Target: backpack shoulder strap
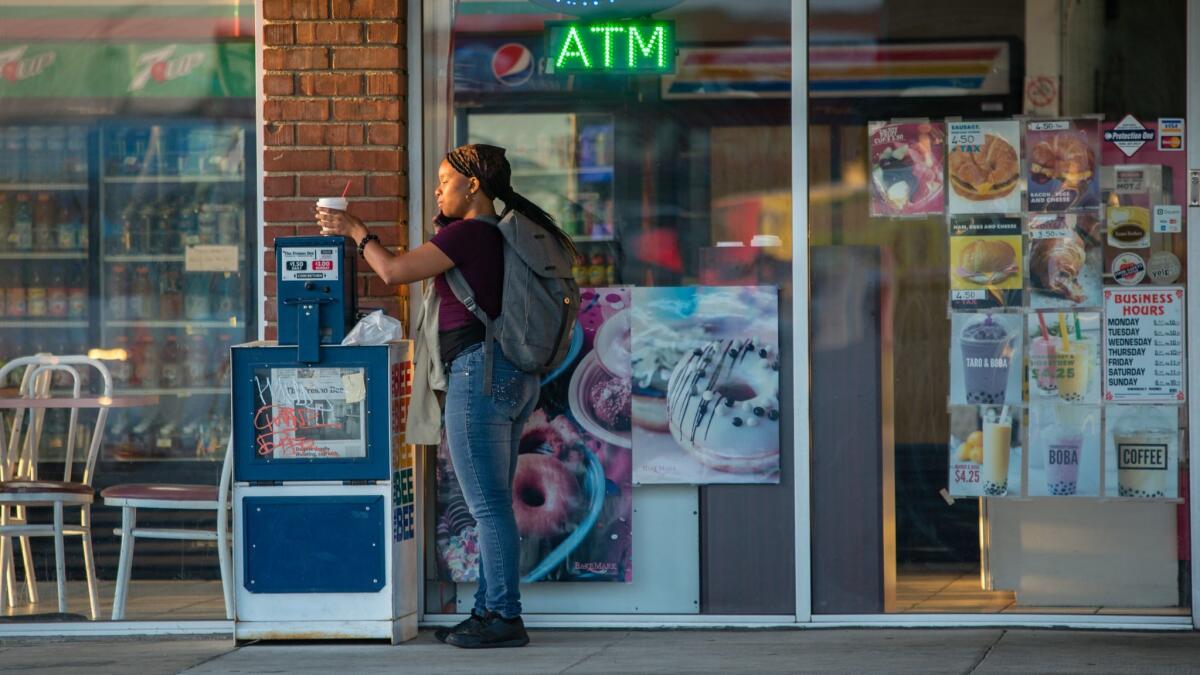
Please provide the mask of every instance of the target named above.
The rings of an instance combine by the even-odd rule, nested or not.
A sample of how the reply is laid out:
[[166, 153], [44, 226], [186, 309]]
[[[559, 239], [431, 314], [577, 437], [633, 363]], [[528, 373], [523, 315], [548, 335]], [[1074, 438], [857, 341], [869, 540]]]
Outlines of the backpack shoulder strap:
[[453, 267], [444, 272], [447, 283], [458, 300], [478, 319], [483, 323], [485, 331], [483, 346], [484, 360], [484, 375], [483, 394], [490, 396], [491, 392], [494, 332], [492, 319], [476, 302], [473, 290], [459, 268]]

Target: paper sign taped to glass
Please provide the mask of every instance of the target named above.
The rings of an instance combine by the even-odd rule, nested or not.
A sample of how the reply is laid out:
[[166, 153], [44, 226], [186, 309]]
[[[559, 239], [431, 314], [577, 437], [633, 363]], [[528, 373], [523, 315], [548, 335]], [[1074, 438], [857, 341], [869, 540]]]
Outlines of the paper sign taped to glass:
[[276, 459], [364, 458], [366, 453], [364, 368], [317, 367], [313, 368], [255, 368], [254, 373], [255, 416], [254, 420], [256, 453], [260, 456]]

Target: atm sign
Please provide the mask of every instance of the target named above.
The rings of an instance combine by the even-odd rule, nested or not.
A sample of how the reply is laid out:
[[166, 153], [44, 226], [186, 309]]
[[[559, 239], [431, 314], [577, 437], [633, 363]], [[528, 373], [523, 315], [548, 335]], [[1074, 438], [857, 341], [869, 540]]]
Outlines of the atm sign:
[[633, 74], [645, 73], [664, 74], [674, 73], [676, 50], [674, 21], [653, 20], [615, 21], [611, 20], [579, 21], [554, 21], [545, 23], [549, 59], [547, 71], [557, 73]]

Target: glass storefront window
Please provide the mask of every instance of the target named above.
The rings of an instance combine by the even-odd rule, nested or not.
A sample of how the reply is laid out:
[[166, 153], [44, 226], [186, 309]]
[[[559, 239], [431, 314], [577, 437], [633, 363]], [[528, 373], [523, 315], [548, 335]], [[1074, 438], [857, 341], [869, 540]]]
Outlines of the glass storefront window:
[[[108, 418], [93, 481], [96, 493], [118, 483], [187, 483], [216, 485], [229, 434], [229, 346], [256, 337], [257, 237], [253, 224], [256, 210], [254, 8], [249, 0], [225, 0], [187, 5], [126, 2], [39, 5], [17, 2], [0, 3], [0, 308], [0, 363], [32, 354], [87, 355], [102, 359], [113, 377], [115, 405]], [[215, 547], [210, 543], [142, 540], [137, 545], [128, 620], [156, 616], [214, 619], [224, 618]], [[122, 515], [98, 497], [91, 513], [103, 619], [110, 615], [120, 542], [110, 534]], [[69, 410], [47, 411], [35, 470], [39, 479], [61, 478], [69, 437], [85, 448], [91, 432], [69, 435]], [[19, 594], [16, 605], [0, 610], [12, 616], [55, 612], [53, 540], [33, 538], [32, 567], [26, 571], [18, 555], [17, 578], [32, 572], [43, 586], [38, 604]], [[82, 555], [67, 555], [70, 612], [86, 615]], [[213, 513], [144, 516], [154, 527], [211, 528]], [[22, 369], [0, 385], [0, 397], [16, 397]], [[99, 393], [99, 377], [85, 380], [83, 396]], [[50, 384], [60, 395], [70, 380], [59, 372]]]
[[[565, 367], [544, 379], [540, 405], [523, 436], [514, 499], [522, 542], [522, 571], [526, 612], [791, 615], [795, 612], [791, 370], [791, 252], [790, 5], [782, 0], [688, 0], [564, 7], [550, 1], [425, 3], [424, 192], [432, 194], [438, 164], [448, 149], [467, 142], [505, 146], [515, 189], [550, 212], [579, 248], [574, 275], [584, 292], [579, 341]], [[477, 563], [473, 526], [443, 449], [428, 478], [426, 614], [467, 612]], [[569, 498], [545, 505], [539, 486], [551, 479]]]
[[813, 610], [815, 614], [923, 613], [1190, 614], [1190, 603], [1183, 303], [1188, 290], [1184, 234], [1185, 4], [1079, 3], [939, 4], [932, 22], [926, 6], [886, 0], [874, 3], [809, 3], [809, 249], [812, 262], [813, 492]]

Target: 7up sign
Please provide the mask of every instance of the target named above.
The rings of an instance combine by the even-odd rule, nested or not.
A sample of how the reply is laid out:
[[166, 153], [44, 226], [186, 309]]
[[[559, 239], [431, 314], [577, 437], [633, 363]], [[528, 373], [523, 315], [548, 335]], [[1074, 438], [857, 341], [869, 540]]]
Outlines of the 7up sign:
[[179, 45], [172, 44], [140, 54], [134, 65], [134, 75], [127, 90], [131, 92], [143, 91], [150, 82], [162, 83], [178, 79], [189, 74], [205, 61], [207, 54], [203, 51], [192, 51], [175, 56]]
[[20, 45], [0, 52], [0, 79], [8, 83], [16, 83], [36, 76], [47, 70], [56, 60], [56, 52], [49, 51], [27, 56], [29, 45]]

